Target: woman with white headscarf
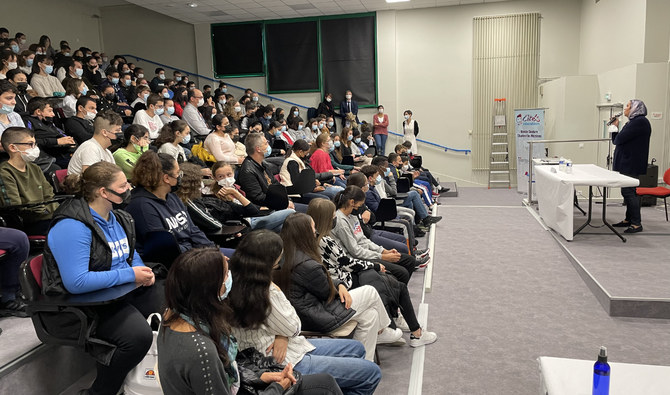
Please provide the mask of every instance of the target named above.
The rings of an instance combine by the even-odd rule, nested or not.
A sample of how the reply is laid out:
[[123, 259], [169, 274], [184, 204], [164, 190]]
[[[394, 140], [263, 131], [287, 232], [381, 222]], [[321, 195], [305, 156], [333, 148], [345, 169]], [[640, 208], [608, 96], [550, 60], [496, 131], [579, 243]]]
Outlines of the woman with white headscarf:
[[[624, 115], [629, 118], [629, 122], [624, 125], [620, 132], [612, 134], [613, 143], [616, 147], [614, 154], [613, 170], [625, 175], [636, 178], [642, 174], [646, 174], [651, 132], [650, 123], [646, 117], [647, 109], [643, 101], [634, 99], [628, 102], [624, 110]], [[643, 230], [641, 223], [640, 204], [635, 187], [620, 188], [627, 209], [625, 219], [612, 226], [621, 227], [626, 227], [625, 233], [637, 233]], [[612, 123], [618, 127], [619, 121], [618, 119]]]

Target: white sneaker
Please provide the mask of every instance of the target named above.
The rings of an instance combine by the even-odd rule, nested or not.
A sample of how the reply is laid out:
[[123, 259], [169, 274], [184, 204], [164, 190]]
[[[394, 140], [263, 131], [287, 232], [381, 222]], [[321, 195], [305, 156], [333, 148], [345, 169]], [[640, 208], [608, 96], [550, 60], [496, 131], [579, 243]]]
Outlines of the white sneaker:
[[422, 335], [420, 338], [416, 338], [410, 334], [410, 347], [417, 347], [434, 343], [438, 338], [436, 333], [427, 331], [422, 329]]
[[410, 329], [406, 321], [402, 315], [400, 313], [398, 317], [394, 319], [395, 324], [397, 328], [404, 332], [410, 332]]
[[380, 335], [378, 333], [377, 344], [389, 344], [397, 342], [398, 340], [402, 338], [402, 331], [396, 328], [395, 330], [388, 327], [385, 327]]

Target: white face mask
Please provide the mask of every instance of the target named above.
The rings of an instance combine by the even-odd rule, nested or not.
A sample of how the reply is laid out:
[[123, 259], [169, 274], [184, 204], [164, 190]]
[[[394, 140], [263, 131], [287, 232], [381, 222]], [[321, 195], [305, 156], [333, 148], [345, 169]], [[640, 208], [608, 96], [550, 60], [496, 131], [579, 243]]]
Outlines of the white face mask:
[[200, 98], [202, 99], [199, 99], [198, 103], [198, 107], [200, 107], [204, 105], [204, 98]]
[[402, 168], [403, 171], [407, 171], [409, 169], [409, 165], [403, 165]]
[[27, 149], [26, 151], [21, 152], [21, 156], [25, 162], [32, 162], [38, 158], [40, 154], [40, 150], [39, 147], [35, 146], [35, 147]]
[[88, 112], [88, 110], [84, 116], [85, 119], [90, 120], [94, 120], [97, 114], [97, 112]]
[[229, 177], [222, 179], [217, 182], [221, 187], [229, 187], [227, 188], [233, 187], [235, 182], [235, 178], [233, 177]]
[[352, 95], [346, 95], [346, 99], [349, 100], [352, 98]]
[[7, 66], [9, 70], [12, 70], [17, 68], [18, 67], [17, 62], [8, 62], [8, 66]]

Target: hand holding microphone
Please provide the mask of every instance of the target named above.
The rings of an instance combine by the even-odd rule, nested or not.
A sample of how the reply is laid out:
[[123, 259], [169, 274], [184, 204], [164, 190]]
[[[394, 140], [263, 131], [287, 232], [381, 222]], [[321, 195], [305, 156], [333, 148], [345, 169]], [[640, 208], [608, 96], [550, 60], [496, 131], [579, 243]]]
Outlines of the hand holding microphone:
[[613, 124], [617, 124], [615, 125], [618, 126], [618, 119], [623, 113], [621, 112], [617, 114], [616, 114], [610, 118], [611, 119], [607, 122], [607, 126], [609, 126]]

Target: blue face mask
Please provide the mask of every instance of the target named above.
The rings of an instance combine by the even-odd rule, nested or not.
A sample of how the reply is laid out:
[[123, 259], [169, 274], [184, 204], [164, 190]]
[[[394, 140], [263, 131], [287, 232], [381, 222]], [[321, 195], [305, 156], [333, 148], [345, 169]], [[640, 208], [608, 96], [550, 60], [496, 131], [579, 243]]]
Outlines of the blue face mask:
[[228, 89], [227, 91], [227, 88], [224, 88], [220, 90], [224, 93], [227, 93]]
[[[34, 59], [26, 59], [26, 64], [28, 67], [32, 67]], [[83, 73], [83, 69], [81, 69], [82, 71], [82, 75]], [[79, 74], [76, 75], [80, 76]], [[78, 70], [80, 70], [79, 68]]]
[[282, 130], [278, 130], [275, 132], [275, 136], [277, 137], [280, 137], [282, 134]]
[[272, 149], [270, 145], [268, 145], [266, 150], [264, 154], [264, 157], [269, 157], [271, 154], [272, 153]]
[[318, 125], [313, 125], [312, 128], [313, 131], [317, 131], [318, 129]]
[[266, 116], [265, 118], [266, 120], [270, 120], [273, 118], [270, 116]]
[[303, 129], [303, 125], [298, 125], [298, 130], [302, 130]]
[[335, 141], [334, 143], [334, 147], [338, 148], [339, 146], [340, 148], [341, 142], [339, 141]]
[[132, 82], [129, 78], [128, 80], [124, 80], [125, 87], [126, 86], [131, 86]]
[[83, 73], [83, 69], [75, 69], [75, 73], [78, 77], [82, 77]]
[[334, 126], [334, 122], [328, 122], [328, 127], [330, 128]]
[[331, 141], [329, 144], [329, 152], [332, 152], [335, 148], [335, 146], [333, 142]]
[[87, 86], [84, 86], [83, 91], [81, 93], [82, 95], [86, 95], [88, 93], [88, 89]]
[[354, 140], [356, 144], [360, 144], [361, 140], [361, 138], [357, 138]]
[[14, 106], [6, 105], [8, 104], [3, 104], [1, 108], [0, 106], [0, 114], [5, 114], [5, 115], [13, 112], [14, 108]]
[[385, 171], [384, 175], [386, 176], [384, 177], [388, 177], [390, 174], [390, 168], [386, 168]]
[[167, 92], [165, 92], [162, 94], [163, 98], [169, 98], [169, 93]]
[[161, 115], [164, 113], [164, 108], [158, 108], [156, 109], [155, 110], [155, 114], [160, 116]]
[[14, 44], [10, 46], [12, 47], [11, 48], [14, 53], [18, 54], [20, 51], [20, 49], [18, 45]]
[[347, 138], [348, 141], [352, 141], [353, 139], [353, 135], [348, 135]]
[[[184, 144], [188, 144], [189, 143], [191, 139], [191, 135], [190, 134], [186, 135], [182, 140], [183, 145]], [[229, 288], [227, 287], [226, 287], [227, 289]]]
[[167, 107], [167, 112], [169, 115], [173, 115], [175, 111], [175, 108], [173, 107]]
[[229, 270], [228, 275], [228, 276], [224, 283], [225, 289], [224, 293], [221, 295], [219, 295], [219, 300], [222, 301], [226, 299], [232, 287], [233, 281], [232, 274]]
[[378, 174], [375, 180], [375, 182], [376, 184], [380, 184], [382, 181], [382, 176]]
[[119, 78], [112, 78], [111, 82], [115, 85], [118, 84], [119, 80]]
[[149, 96], [149, 93], [147, 93], [143, 95], [143, 98], [145, 102]]
[[293, 114], [296, 118], [299, 114], [299, 111], [294, 111]]
[[44, 70], [46, 74], [51, 74], [53, 71], [53, 66], [51, 65], [47, 65]]

